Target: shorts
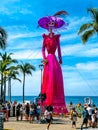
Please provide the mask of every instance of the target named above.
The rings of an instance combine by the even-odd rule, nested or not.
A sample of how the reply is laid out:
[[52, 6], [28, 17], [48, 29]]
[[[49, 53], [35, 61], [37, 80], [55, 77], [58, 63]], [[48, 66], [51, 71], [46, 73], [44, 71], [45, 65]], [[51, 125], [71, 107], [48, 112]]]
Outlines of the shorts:
[[91, 115], [89, 115], [88, 120], [90, 120], [91, 122], [92, 118], [91, 120]]
[[49, 123], [53, 120], [49, 119], [46, 118], [47, 123]]
[[72, 125], [76, 125], [76, 121], [72, 121]]
[[88, 119], [86, 118], [83, 119], [83, 124], [87, 124], [88, 123]]

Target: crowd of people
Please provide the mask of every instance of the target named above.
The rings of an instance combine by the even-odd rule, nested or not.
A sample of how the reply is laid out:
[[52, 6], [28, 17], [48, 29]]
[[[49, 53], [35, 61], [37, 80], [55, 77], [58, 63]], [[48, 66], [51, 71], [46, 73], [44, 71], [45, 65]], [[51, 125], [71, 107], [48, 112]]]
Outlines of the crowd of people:
[[82, 116], [83, 118], [83, 120], [81, 126], [81, 130], [82, 130], [84, 126], [85, 124], [86, 129], [88, 127], [97, 128], [98, 118], [98, 108], [94, 105], [95, 106], [91, 106], [91, 104], [88, 104], [83, 106], [80, 104], [76, 105], [78, 106], [73, 106], [72, 102], [70, 105], [70, 115], [72, 123], [72, 127], [75, 127], [76, 128], [77, 117], [81, 118]]
[[[3, 104], [0, 104], [0, 112], [3, 113], [4, 113], [4, 121], [8, 121], [10, 117], [15, 117], [16, 119], [16, 121], [22, 120], [20, 121], [25, 120], [30, 121], [31, 124], [35, 119], [36, 122], [40, 122], [41, 118], [40, 120], [40, 105], [35, 104], [34, 102], [32, 103], [21, 103], [23, 104], [19, 103], [16, 102], [12, 103], [7, 102]], [[50, 123], [52, 118], [50, 117], [52, 117], [53, 107], [51, 106], [46, 106], [44, 109], [44, 111], [42, 110], [43, 115], [46, 121], [47, 122], [48, 122], [50, 126]]]
[[4, 113], [4, 120], [7, 121], [8, 121], [9, 117], [16, 117], [17, 122], [19, 120], [23, 120], [24, 116], [26, 120], [30, 120], [30, 122], [34, 120], [34, 117], [38, 118], [36, 119], [39, 120], [40, 110], [39, 106], [33, 103], [32, 104], [28, 103], [24, 104], [26, 103], [20, 104], [22, 103], [15, 103], [17, 102], [11, 103], [7, 102], [1, 105], [0, 106], [0, 111]]
[[[17, 122], [18, 121], [21, 120], [21, 121], [25, 119], [26, 120], [30, 122], [31, 124], [34, 121], [38, 122], [36, 123], [40, 122], [40, 105], [38, 105], [34, 103], [22, 103], [24, 104], [16, 103], [17, 102], [12, 103], [6, 102], [6, 103], [1, 105], [0, 103], [0, 112], [3, 112], [4, 114], [4, 120], [7, 121], [9, 120], [9, 117], [15, 117]], [[97, 127], [98, 119], [98, 108], [95, 106], [91, 106], [90, 104], [82, 106], [80, 102], [78, 105], [73, 105], [73, 103], [71, 102], [68, 108], [69, 108], [68, 110], [70, 114], [70, 118], [72, 123], [72, 127], [75, 127], [76, 129], [77, 119], [78, 117], [83, 119], [81, 126], [81, 130], [82, 130], [84, 126], [84, 124], [86, 128], [89, 127], [95, 128]], [[48, 130], [53, 120], [53, 108], [52, 106], [48, 106], [44, 108], [43, 115], [45, 120], [48, 124], [46, 130]]]
[[[22, 120], [21, 121], [25, 119], [26, 120], [30, 122], [31, 124], [35, 119], [35, 121], [40, 123], [41, 119], [40, 114], [40, 106], [36, 104], [32, 103], [21, 104], [19, 103], [13, 102], [15, 103], [10, 103], [6, 102], [6, 103], [1, 105], [0, 103], [0, 112], [3, 112], [4, 114], [4, 121], [8, 121], [9, 119], [9, 117], [16, 117], [16, 121]], [[51, 106], [45, 106], [44, 113], [42, 110], [44, 118], [46, 122], [47, 123], [48, 123], [46, 130], [48, 130], [52, 122], [53, 118], [52, 116], [53, 112], [53, 107]], [[36, 120], [35, 118], [36, 116]]]

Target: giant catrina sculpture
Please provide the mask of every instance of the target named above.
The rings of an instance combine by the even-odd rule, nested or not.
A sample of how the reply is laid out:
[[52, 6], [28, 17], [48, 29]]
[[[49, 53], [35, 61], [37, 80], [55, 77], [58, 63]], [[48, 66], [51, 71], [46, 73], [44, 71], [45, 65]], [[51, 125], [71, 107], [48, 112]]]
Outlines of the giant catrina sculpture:
[[[47, 30], [48, 30], [49, 33], [47, 34], [43, 34], [43, 39], [42, 52], [44, 68], [43, 73], [42, 84], [41, 89], [41, 93], [46, 95], [46, 97], [42, 104], [42, 106], [52, 106], [54, 110], [53, 109], [54, 113], [66, 113], [68, 112], [66, 106], [64, 94], [64, 90], [63, 77], [61, 68], [60, 64], [62, 64], [62, 60], [60, 44], [60, 34], [55, 34], [54, 31], [60, 28], [64, 27], [64, 29], [68, 26], [68, 22], [67, 24], [63, 19], [62, 16], [66, 16], [69, 14], [65, 11], [59, 11], [52, 16], [47, 16], [43, 17], [38, 20], [38, 25], [43, 28]], [[58, 59], [55, 54], [55, 53], [57, 49], [58, 57]]]

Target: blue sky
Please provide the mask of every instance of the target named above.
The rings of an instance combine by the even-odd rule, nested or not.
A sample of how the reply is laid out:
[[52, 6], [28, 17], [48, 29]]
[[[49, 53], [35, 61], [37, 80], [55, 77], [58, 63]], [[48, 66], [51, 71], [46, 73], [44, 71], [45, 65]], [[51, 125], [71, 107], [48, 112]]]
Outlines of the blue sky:
[[[64, 82], [64, 89], [65, 95], [69, 96], [78, 95], [93, 95], [98, 96], [98, 36], [96, 35], [95, 35], [91, 38], [89, 40], [85, 45], [82, 44], [81, 39], [79, 35], [77, 35], [79, 28], [83, 23], [86, 23], [91, 21], [91, 17], [90, 16], [87, 12], [87, 8], [89, 8], [93, 7], [98, 8], [98, 1], [96, 0], [48, 0], [50, 1], [42, 0], [3, 0], [5, 1], [0, 1], [0, 26], [1, 26], [6, 30], [8, 34], [7, 47], [6, 52], [11, 53], [9, 52], [14, 53], [12, 57], [20, 61], [26, 62], [30, 63], [36, 67], [36, 71], [35, 72], [34, 71], [32, 76], [26, 76], [25, 96], [26, 95], [38, 95], [40, 91], [40, 85], [41, 79], [40, 77], [41, 73], [39, 67], [40, 62], [42, 59], [41, 49], [42, 45], [42, 34], [44, 33], [48, 33], [47, 31], [41, 28], [37, 28], [39, 18], [44, 17], [42, 16], [52, 15], [58, 11], [59, 10], [66, 10], [69, 14], [70, 15], [63, 19], [69, 23], [67, 30], [61, 30], [54, 32], [56, 33], [60, 33], [61, 35], [61, 43], [60, 41], [61, 46], [63, 62], [62, 66], [61, 64], [63, 74]], [[17, 81], [13, 81], [12, 84], [12, 95], [22, 95], [22, 84]], [[22, 79], [22, 75], [20, 75], [20, 79]]]

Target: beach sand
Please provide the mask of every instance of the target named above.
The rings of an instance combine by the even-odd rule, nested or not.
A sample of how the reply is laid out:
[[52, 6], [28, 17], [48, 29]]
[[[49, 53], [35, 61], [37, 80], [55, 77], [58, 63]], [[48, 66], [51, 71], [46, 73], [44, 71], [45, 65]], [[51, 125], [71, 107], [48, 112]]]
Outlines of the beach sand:
[[[14, 118], [10, 118], [9, 121], [4, 122], [4, 129], [7, 130], [5, 129], [10, 130], [46, 130], [47, 124], [39, 124], [35, 122], [31, 123], [28, 122], [30, 121], [16, 121], [16, 119]], [[69, 117], [62, 117], [64, 118], [58, 117], [54, 117], [54, 120], [52, 124], [51, 125], [49, 130], [73, 130], [76, 128], [72, 128], [71, 123], [71, 121]], [[77, 123], [77, 129], [81, 129], [80, 128], [82, 122], [82, 118], [78, 118]]]

